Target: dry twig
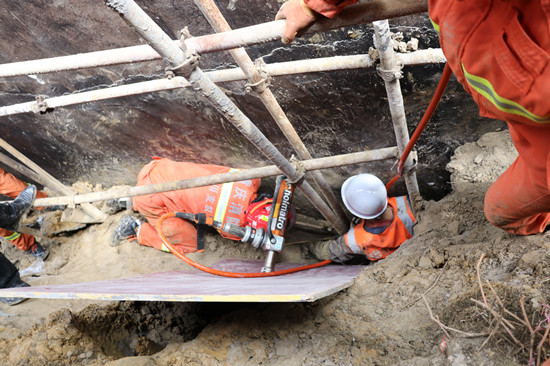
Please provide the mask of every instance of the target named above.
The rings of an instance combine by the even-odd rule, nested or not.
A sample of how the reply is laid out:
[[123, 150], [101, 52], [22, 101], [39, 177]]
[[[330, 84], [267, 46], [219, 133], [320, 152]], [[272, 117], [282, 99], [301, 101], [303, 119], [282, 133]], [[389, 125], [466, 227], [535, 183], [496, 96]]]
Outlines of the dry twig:
[[523, 295], [520, 299], [520, 305], [524, 319], [526, 323], [530, 333], [530, 337], [529, 358], [529, 362], [531, 365], [531, 360], [533, 360], [533, 351], [536, 333], [534, 331], [526, 313], [525, 308], [524, 300], [524, 296]]
[[542, 352], [542, 348], [544, 344], [546, 339], [548, 338], [550, 331], [550, 324], [547, 324], [546, 330], [542, 338], [537, 347], [537, 361], [536, 365], [539, 366]]
[[438, 282], [443, 273], [443, 270], [437, 277], [433, 284], [419, 297], [406, 305], [400, 308], [400, 310], [402, 310], [409, 307], [414, 304], [418, 301], [422, 299], [429, 291], [433, 289]]
[[428, 302], [424, 296], [421, 297], [425, 304], [428, 310], [431, 319], [437, 324], [438, 324], [443, 331], [449, 339], [450, 340], [451, 338], [447, 330], [455, 332], [469, 338], [485, 336], [488, 334], [486, 333], [470, 333], [459, 330], [445, 325], [441, 323], [437, 316], [434, 316], [431, 308]]
[[491, 308], [487, 305], [487, 306], [483, 303], [475, 299], [471, 298], [470, 300], [480, 305], [481, 306], [486, 308], [495, 318], [509, 335], [513, 340], [516, 344], [524, 348], [525, 348], [525, 345], [518, 340], [517, 339], [505, 323], [507, 320], [497, 313]]
[[511, 316], [522, 324], [522, 325], [527, 326], [527, 325], [524, 320], [519, 317], [515, 314], [506, 309], [503, 303], [491, 284], [487, 279], [486, 282], [492, 292], [497, 300], [501, 307], [504, 312]]
[[480, 257], [476, 266], [476, 270], [477, 276], [478, 281], [482, 297], [484, 301], [485, 307], [489, 308], [486, 297], [484, 292], [483, 287], [481, 280], [480, 271], [480, 266], [485, 255], [483, 252]]

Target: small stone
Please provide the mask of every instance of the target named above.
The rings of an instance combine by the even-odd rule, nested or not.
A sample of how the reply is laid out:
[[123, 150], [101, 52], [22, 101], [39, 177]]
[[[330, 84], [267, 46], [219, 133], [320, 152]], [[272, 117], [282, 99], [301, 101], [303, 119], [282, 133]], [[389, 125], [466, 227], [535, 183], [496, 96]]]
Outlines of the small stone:
[[399, 42], [394, 39], [390, 42], [392, 42], [392, 46], [394, 50], [394, 51], [398, 51], [399, 49]]
[[539, 310], [541, 309], [541, 305], [539, 301], [537, 300], [539, 299], [534, 298], [532, 299], [531, 300], [532, 306], [534, 310]]
[[419, 40], [415, 38], [410, 38], [412, 39], [407, 42], [407, 51], [414, 51], [418, 50]]
[[433, 268], [433, 264], [430, 258], [426, 256], [424, 256], [420, 258], [418, 266], [421, 268], [426, 269], [428, 269]]
[[399, 52], [404, 53], [408, 52], [407, 51], [407, 43], [403, 42], [399, 42], [398, 44], [398, 48]]
[[474, 158], [474, 162], [475, 164], [479, 164], [483, 161], [484, 157], [480, 154], [478, 155]]

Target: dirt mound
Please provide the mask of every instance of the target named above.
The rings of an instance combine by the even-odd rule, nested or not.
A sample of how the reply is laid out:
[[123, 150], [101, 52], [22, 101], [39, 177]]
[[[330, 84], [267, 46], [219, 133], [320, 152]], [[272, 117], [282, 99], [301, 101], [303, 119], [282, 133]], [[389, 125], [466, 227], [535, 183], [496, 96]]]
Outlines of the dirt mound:
[[[449, 166], [452, 176], [453, 193], [438, 202], [425, 202], [413, 237], [387, 259], [366, 267], [350, 289], [312, 303], [268, 304], [229, 304], [133, 302], [94, 303], [85, 301], [31, 300], [12, 308], [2, 307], [0, 357], [9, 365], [101, 364], [116, 365], [211, 365], [219, 364], [261, 365], [503, 365], [526, 364], [529, 358], [537, 355], [536, 350], [546, 330], [550, 284], [550, 238], [547, 234], [527, 237], [512, 236], [492, 227], [483, 217], [483, 197], [487, 187], [516, 157], [507, 132], [485, 134], [478, 142], [459, 147]], [[150, 272], [157, 268], [168, 270], [186, 268], [175, 256], [127, 242], [116, 248], [108, 246], [108, 238], [120, 215], [115, 215], [103, 224], [89, 227], [72, 235], [44, 242], [52, 253], [38, 277], [25, 277], [32, 284], [62, 283], [124, 277]], [[263, 254], [224, 240], [212, 234], [207, 236], [207, 252], [193, 257], [209, 265], [226, 257], [263, 258]], [[19, 268], [27, 266], [24, 256], [4, 243], [8, 257], [19, 259]], [[297, 259], [301, 252], [298, 247], [289, 247], [285, 259]], [[538, 353], [545, 359], [548, 346], [542, 342]]]

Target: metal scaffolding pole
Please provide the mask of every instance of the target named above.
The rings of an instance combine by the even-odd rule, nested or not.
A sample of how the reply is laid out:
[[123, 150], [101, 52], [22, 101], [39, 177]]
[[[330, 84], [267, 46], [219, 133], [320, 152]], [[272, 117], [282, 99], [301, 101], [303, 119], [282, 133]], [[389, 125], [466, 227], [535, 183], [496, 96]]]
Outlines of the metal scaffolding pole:
[[[5, 116], [30, 112], [37, 113], [50, 111], [55, 108], [115, 98], [186, 87], [191, 86], [185, 78], [176, 76], [176, 77], [147, 81], [95, 90], [48, 98], [44, 98], [34, 101], [21, 103], [9, 106], [0, 107], [0, 116]], [[262, 65], [261, 71], [270, 76], [276, 76], [305, 73], [365, 68], [373, 67], [375, 63], [368, 55], [353, 55], [351, 56], [336, 56], [323, 58], [285, 62]], [[445, 63], [446, 61], [441, 49], [426, 49], [404, 54], [396, 54], [398, 63], [404, 65], [417, 65], [435, 63]], [[248, 79], [240, 67], [228, 69], [204, 72], [213, 82], [217, 83], [244, 80]]]
[[347, 231], [347, 224], [336, 216], [307, 181], [303, 180], [301, 175], [297, 170], [277, 149], [236, 105], [232, 102], [230, 98], [209, 79], [196, 64], [196, 60], [193, 60], [193, 52], [185, 52], [176, 45], [172, 41], [162, 30], [133, 0], [104, 0], [107, 5], [119, 13], [122, 18], [161, 55], [176, 69], [189, 66], [187, 78], [194, 90], [206, 97], [219, 112], [236, 127], [271, 161], [276, 164], [291, 181], [296, 182], [296, 185], [319, 211], [335, 228], [338, 233], [342, 234]]
[[[135, 46], [45, 59], [25, 61], [0, 65], [0, 77], [5, 77], [81, 69], [128, 63], [142, 62], [160, 59], [161, 57], [153, 48], [148, 45]], [[327, 18], [321, 19], [306, 32], [311, 33], [326, 31], [332, 29], [366, 23], [381, 19], [387, 19], [424, 12], [428, 10], [427, 0], [374, 0], [347, 7], [336, 17], [331, 19]], [[192, 38], [185, 41], [186, 46], [190, 49], [194, 49], [200, 54], [214, 52], [261, 43], [279, 40], [286, 24], [286, 20], [278, 20], [217, 34]], [[179, 40], [170, 40], [179, 45]]]
[[[282, 108], [269, 88], [269, 82], [267, 76], [262, 76], [244, 48], [237, 48], [228, 51], [232, 56], [248, 79], [250, 85], [254, 85], [252, 88], [258, 95], [260, 99], [275, 121], [301, 160], [305, 160], [312, 159], [312, 156], [292, 125]], [[196, 4], [216, 32], [226, 32], [231, 30], [229, 25], [216, 5], [213, 0], [194, 0]], [[312, 171], [311, 175], [326, 200], [329, 204], [335, 214], [339, 216], [341, 220], [347, 224], [348, 222], [346, 215], [330, 186], [320, 171]]]
[[[59, 205], [69, 205], [95, 202], [126, 197], [130, 197], [204, 186], [259, 178], [263, 178], [275, 176], [283, 174], [282, 170], [278, 167], [273, 165], [263, 167], [246, 169], [234, 171], [227, 173], [199, 177], [177, 181], [164, 183], [131, 187], [122, 187], [106, 191], [81, 194], [58, 197], [52, 197], [36, 199], [34, 205], [36, 207]], [[353, 153], [301, 161], [304, 171], [309, 171], [332, 168], [343, 166], [397, 158], [400, 150], [396, 147], [390, 147], [376, 150]]]
[[[409, 136], [406, 119], [403, 98], [401, 92], [399, 79], [402, 75], [401, 70], [397, 63], [391, 40], [389, 25], [387, 20], [373, 22], [375, 37], [375, 45], [378, 50], [380, 59], [380, 65], [378, 69], [379, 74], [384, 80], [395, 133], [400, 154], [402, 154], [409, 140]], [[419, 190], [416, 174], [412, 169], [415, 163], [410, 155], [405, 162], [405, 181], [411, 201], [415, 207], [422, 199]]]

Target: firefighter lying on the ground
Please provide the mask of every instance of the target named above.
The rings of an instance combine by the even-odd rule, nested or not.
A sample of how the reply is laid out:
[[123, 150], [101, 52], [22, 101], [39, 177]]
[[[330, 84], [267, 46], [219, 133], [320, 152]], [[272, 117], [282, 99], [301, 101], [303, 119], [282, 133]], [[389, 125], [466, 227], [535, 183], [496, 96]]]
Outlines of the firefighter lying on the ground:
[[375, 261], [384, 258], [395, 251], [400, 245], [413, 236], [413, 228], [415, 221], [407, 196], [394, 197], [388, 199], [386, 189], [382, 181], [372, 174], [360, 174], [347, 179], [342, 186], [342, 198], [347, 209], [361, 221], [357, 224], [353, 225], [347, 233], [335, 239], [311, 243], [307, 244], [308, 251], [319, 260], [330, 260], [339, 263], [362, 261], [365, 257], [370, 261]]
[[[258, 197], [256, 192], [260, 186], [260, 179], [255, 179], [231, 183], [227, 183], [133, 197], [130, 199], [118, 200], [127, 202], [127, 206], [145, 217], [147, 221], [143, 222], [135, 217], [130, 215], [124, 216], [114, 232], [111, 245], [115, 246], [125, 239], [131, 239], [135, 236], [139, 244], [153, 247], [159, 250], [168, 251], [156, 230], [157, 223], [164, 214], [173, 212], [202, 213], [212, 217], [217, 221], [234, 224], [242, 227], [247, 225], [256, 228], [266, 228], [272, 200], [262, 196]], [[138, 186], [162, 183], [234, 171], [235, 169], [222, 166], [184, 162], [177, 162], [164, 158], [156, 158], [140, 170], [138, 177]], [[204, 244], [201, 234], [191, 222], [177, 218], [169, 218], [163, 221], [163, 232], [166, 237], [180, 253], [190, 253], [204, 250]], [[220, 234], [224, 237], [235, 240], [241, 239], [221, 231]], [[199, 224], [198, 230], [202, 230]]]

